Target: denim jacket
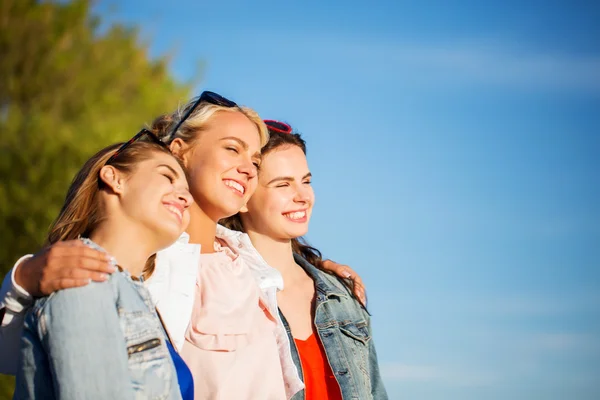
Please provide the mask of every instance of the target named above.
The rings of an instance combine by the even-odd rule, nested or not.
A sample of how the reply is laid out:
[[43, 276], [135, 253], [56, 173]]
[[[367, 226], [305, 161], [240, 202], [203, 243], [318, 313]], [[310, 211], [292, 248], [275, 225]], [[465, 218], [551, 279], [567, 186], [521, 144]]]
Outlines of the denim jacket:
[[[388, 399], [380, 374], [375, 347], [372, 337], [369, 315], [352, 296], [348, 288], [336, 278], [318, 269], [296, 254], [295, 260], [315, 282], [316, 294], [314, 323], [328, 360], [337, 381], [340, 387], [343, 400], [367, 400], [371, 399], [380, 400]], [[292, 356], [299, 371], [302, 371], [299, 355], [292, 336], [290, 327], [282, 314], [281, 316], [289, 337], [292, 349]], [[300, 391], [293, 399], [298, 400], [304, 399], [304, 391]]]
[[[167, 347], [164, 331], [156, 313], [148, 292], [141, 283], [133, 280], [128, 272], [116, 272], [111, 275], [108, 281], [100, 283], [93, 282], [83, 287], [62, 290], [37, 300], [25, 318], [21, 343], [21, 364], [18, 372], [14, 399], [20, 399], [181, 399], [175, 369]], [[84, 240], [86, 244], [94, 247], [93, 242]]]

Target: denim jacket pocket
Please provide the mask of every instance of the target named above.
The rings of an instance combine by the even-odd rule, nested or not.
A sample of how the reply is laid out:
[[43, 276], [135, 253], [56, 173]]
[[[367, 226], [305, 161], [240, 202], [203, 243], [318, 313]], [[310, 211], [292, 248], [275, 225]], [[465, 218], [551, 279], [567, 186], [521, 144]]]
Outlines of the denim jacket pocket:
[[342, 321], [339, 326], [341, 332], [347, 336], [363, 344], [363, 345], [367, 345], [371, 337], [369, 334], [368, 326], [366, 321], [353, 322], [351, 321]]
[[150, 312], [144, 311], [127, 312], [121, 311], [120, 317], [126, 344], [129, 361], [129, 368], [136, 399], [168, 399], [171, 393], [172, 369], [170, 363], [170, 357], [163, 333], [159, 325], [157, 317]]

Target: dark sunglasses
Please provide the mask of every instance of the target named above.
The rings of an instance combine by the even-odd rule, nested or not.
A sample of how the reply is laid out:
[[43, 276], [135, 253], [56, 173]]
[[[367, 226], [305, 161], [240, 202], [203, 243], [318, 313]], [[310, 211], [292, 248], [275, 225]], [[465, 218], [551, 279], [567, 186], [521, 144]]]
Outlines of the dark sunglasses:
[[168, 146], [160, 140], [149, 130], [144, 128], [134, 136], [130, 140], [125, 143], [114, 153], [112, 155], [107, 161], [104, 165], [108, 165], [117, 158], [121, 152], [133, 143], [144, 136], [147, 135], [152, 141], [168, 150], [170, 150]]
[[263, 121], [267, 126], [269, 130], [271, 130], [282, 133], [287, 134], [291, 134], [292, 132], [292, 127], [289, 125], [285, 123], [279, 121], [271, 120], [265, 120]]
[[180, 127], [189, 117], [193, 112], [200, 104], [204, 102], [229, 108], [238, 107], [236, 103], [216, 93], [209, 91], [204, 91], [187, 111], [181, 119], [167, 137], [170, 139], [177, 131]]

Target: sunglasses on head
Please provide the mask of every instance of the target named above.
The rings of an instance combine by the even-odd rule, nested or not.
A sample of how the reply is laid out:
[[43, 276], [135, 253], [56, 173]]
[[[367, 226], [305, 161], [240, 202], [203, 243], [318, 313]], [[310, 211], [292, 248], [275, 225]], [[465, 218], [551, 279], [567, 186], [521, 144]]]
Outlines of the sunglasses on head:
[[289, 125], [285, 123], [279, 121], [273, 120], [264, 120], [263, 122], [265, 123], [269, 130], [275, 131], [281, 133], [287, 134], [291, 134], [292, 132], [292, 127]]
[[115, 160], [122, 151], [139, 139], [147, 135], [154, 143], [158, 144], [166, 149], [170, 151], [168, 146], [159, 139], [152, 132], [145, 128], [144, 128], [128, 141], [125, 143], [116, 151], [110, 157], [104, 165], [108, 165]]
[[189, 117], [200, 104], [204, 102], [229, 108], [238, 107], [236, 103], [214, 92], [208, 91], [204, 91], [198, 98], [189, 108], [181, 119], [167, 137], [167, 138], [171, 138], [177, 131], [181, 126]]
[[[171, 138], [180, 127], [189, 117], [198, 106], [199, 105], [204, 102], [229, 108], [237, 107], [236, 103], [216, 93], [209, 91], [204, 91], [186, 112], [185, 114], [166, 138]], [[111, 162], [128, 146], [145, 135], [147, 135], [154, 142], [168, 149], [170, 148], [155, 135], [147, 129], [142, 129], [142, 130], [117, 150], [109, 159], [106, 164], [107, 165]]]

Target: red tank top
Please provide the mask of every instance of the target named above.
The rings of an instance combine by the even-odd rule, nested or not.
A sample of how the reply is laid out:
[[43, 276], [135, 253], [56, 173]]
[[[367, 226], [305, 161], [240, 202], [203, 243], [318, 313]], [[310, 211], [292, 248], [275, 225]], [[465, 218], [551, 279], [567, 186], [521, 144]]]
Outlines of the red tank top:
[[329, 364], [323, 347], [321, 343], [313, 333], [307, 340], [294, 339], [300, 356], [305, 387], [305, 400], [342, 400], [339, 384], [337, 382]]

